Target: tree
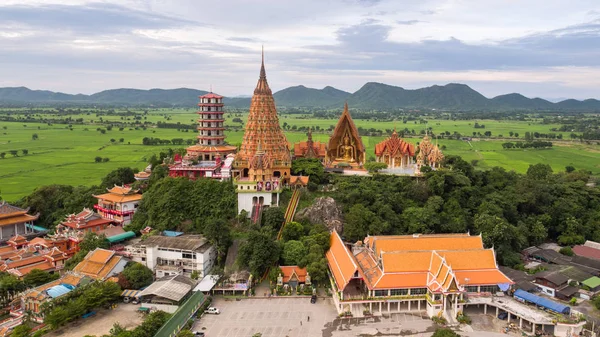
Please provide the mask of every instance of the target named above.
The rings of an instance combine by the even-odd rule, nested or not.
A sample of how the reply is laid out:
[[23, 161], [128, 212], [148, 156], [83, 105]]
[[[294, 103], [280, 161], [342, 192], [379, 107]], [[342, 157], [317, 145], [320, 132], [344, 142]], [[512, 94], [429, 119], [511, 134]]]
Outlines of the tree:
[[249, 233], [247, 241], [241, 245], [238, 254], [237, 262], [241, 265], [248, 268], [255, 277], [261, 277], [265, 271], [279, 259], [280, 249], [278, 243], [273, 240], [272, 233], [269, 231], [253, 231]]
[[122, 143], [124, 142], [124, 138], [119, 138], [119, 142]]
[[193, 270], [190, 277], [191, 279], [198, 280], [200, 275], [198, 271], [197, 270]]
[[228, 249], [232, 242], [231, 233], [231, 228], [228, 222], [222, 219], [218, 219], [212, 218], [207, 220], [203, 230], [203, 233], [212, 245], [216, 248], [217, 252], [217, 260], [219, 264], [225, 259]]
[[439, 328], [438, 327], [432, 336], [433, 337], [460, 337], [460, 335], [448, 328]]
[[283, 241], [295, 240], [299, 240], [302, 236], [304, 233], [304, 227], [300, 223], [292, 221], [292, 222], [286, 224], [283, 229], [282, 233], [282, 237]]
[[34, 269], [23, 277], [23, 281], [27, 286], [32, 288], [50, 282], [59, 278], [61, 276], [57, 273], [52, 274], [42, 270], [38, 269]]
[[284, 264], [290, 266], [297, 265], [301, 267], [305, 267], [303, 261], [307, 253], [307, 249], [301, 241], [291, 240], [285, 243], [283, 247], [283, 252], [282, 257]]
[[97, 248], [107, 249], [110, 248], [110, 243], [104, 234], [99, 235], [94, 232], [87, 232], [84, 237], [83, 241], [79, 244], [80, 251], [87, 251], [87, 252], [95, 250]]
[[117, 141], [113, 138], [111, 138], [110, 141], [111, 143], [115, 143]]
[[21, 324], [14, 328], [11, 334], [9, 335], [12, 337], [29, 337], [31, 330], [33, 329], [26, 324]]
[[131, 167], [121, 167], [111, 172], [105, 176], [102, 180], [100, 187], [103, 188], [111, 188], [117, 185], [131, 184], [131, 183], [135, 182], [134, 171]]
[[28, 149], [22, 149], [22, 153], [23, 155], [27, 155], [28, 153]]
[[109, 162], [110, 160], [111, 159], [107, 157], [103, 157], [105, 158], [102, 158], [102, 162]]
[[285, 220], [285, 216], [283, 208], [279, 207], [270, 207], [265, 209], [262, 216], [263, 222], [263, 226], [270, 227], [274, 229], [279, 229]]
[[575, 167], [574, 167], [570, 165], [565, 167], [565, 170], [567, 173], [571, 173], [575, 171]]
[[0, 158], [4, 159], [6, 155], [6, 153], [5, 152], [1, 152], [0, 154]]
[[102, 162], [102, 157], [98, 156], [95, 157], [95, 162], [98, 163]]
[[368, 170], [370, 173], [374, 173], [387, 168], [387, 164], [378, 162], [368, 162], [364, 164], [364, 168]]
[[19, 156], [18, 155], [18, 151], [16, 150], [11, 150], [8, 152], [12, 153], [10, 154], [14, 156], [13, 157]]
[[134, 262], [130, 262], [125, 268], [122, 273], [123, 278], [127, 281], [127, 283], [131, 289], [140, 289], [149, 285], [153, 282], [153, 272], [147, 267], [140, 263]]
[[292, 161], [292, 166], [291, 168], [292, 174], [297, 175], [309, 176], [311, 181], [315, 183], [320, 184], [324, 176], [324, 170], [323, 165], [319, 159], [313, 158], [300, 158]]
[[540, 180], [544, 180], [551, 175], [553, 171], [549, 164], [543, 164], [539, 163], [541, 164], [530, 165], [527, 171], [527, 176], [533, 178], [531, 179]]
[[193, 337], [196, 335], [193, 332], [188, 329], [182, 329], [177, 335], [177, 337]]
[[38, 138], [39, 138], [37, 133], [33, 133], [32, 136], [32, 140], [38, 140]]

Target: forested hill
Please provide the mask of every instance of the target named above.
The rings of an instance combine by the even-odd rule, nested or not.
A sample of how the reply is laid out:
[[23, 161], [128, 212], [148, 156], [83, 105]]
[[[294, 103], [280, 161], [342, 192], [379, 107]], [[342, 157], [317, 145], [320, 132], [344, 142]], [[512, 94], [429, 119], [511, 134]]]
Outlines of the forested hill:
[[[287, 88], [274, 93], [276, 103], [279, 107], [294, 108], [327, 108], [340, 109], [347, 100], [351, 108], [367, 110], [414, 109], [480, 110], [515, 110], [566, 111], [600, 111], [600, 101], [595, 99], [580, 100], [570, 99], [555, 103], [539, 98], [528, 98], [518, 93], [514, 93], [488, 98], [464, 84], [451, 83], [443, 86], [436, 85], [413, 90], [370, 81], [353, 94], [328, 86], [322, 89], [308, 88], [302, 85]], [[208, 92], [205, 91], [185, 88], [171, 89], [152, 89], [148, 90], [132, 89], [112, 89], [89, 95], [78, 94], [74, 95], [56, 92], [30, 89], [23, 87], [0, 88], [0, 104], [70, 104], [74, 105], [93, 104], [140, 106], [172, 106], [191, 107], [197, 104], [197, 97]], [[231, 108], [248, 108], [250, 103], [250, 97], [234, 97], [225, 99], [225, 103]]]

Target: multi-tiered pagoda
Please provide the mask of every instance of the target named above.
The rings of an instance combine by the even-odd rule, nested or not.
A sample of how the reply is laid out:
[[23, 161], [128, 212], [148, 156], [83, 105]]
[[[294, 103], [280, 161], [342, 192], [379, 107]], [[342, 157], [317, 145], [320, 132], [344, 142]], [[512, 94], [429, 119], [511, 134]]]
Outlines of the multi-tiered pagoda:
[[263, 55], [259, 79], [251, 101], [249, 114], [241, 147], [235, 158], [234, 167], [237, 173], [236, 181], [238, 196], [238, 211], [246, 210], [256, 222], [260, 216], [262, 206], [278, 205], [278, 195], [282, 186], [290, 180], [291, 156], [288, 142], [280, 126], [272, 92], [267, 82]]
[[225, 141], [224, 110], [223, 96], [211, 92], [207, 94], [199, 97], [198, 110], [199, 117], [198, 134], [198, 144], [187, 148], [187, 154], [182, 158], [178, 157], [174, 164], [169, 167], [169, 175], [173, 177], [187, 177], [191, 179], [195, 179], [203, 177], [219, 179], [226, 179], [230, 178], [230, 170], [236, 148], [235, 146], [227, 145]]

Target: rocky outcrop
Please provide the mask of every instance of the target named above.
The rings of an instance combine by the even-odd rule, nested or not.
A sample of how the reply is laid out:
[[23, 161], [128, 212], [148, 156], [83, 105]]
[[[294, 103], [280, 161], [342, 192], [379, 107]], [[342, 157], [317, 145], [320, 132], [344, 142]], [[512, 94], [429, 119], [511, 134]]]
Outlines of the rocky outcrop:
[[297, 212], [295, 219], [299, 220], [304, 218], [309, 220], [312, 224], [323, 224], [327, 226], [330, 231], [336, 230], [341, 233], [343, 229], [341, 208], [332, 197], [322, 197], [315, 199], [313, 205]]

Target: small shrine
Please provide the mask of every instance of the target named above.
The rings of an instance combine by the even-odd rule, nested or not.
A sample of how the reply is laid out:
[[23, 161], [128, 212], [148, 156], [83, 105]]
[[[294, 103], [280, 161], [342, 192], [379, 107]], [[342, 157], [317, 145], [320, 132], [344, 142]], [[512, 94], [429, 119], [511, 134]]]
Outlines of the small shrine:
[[294, 143], [294, 159], [303, 158], [314, 158], [318, 159], [322, 162], [324, 161], [327, 154], [327, 144], [317, 141], [313, 141], [312, 134], [312, 130], [307, 131], [307, 141], [300, 142]]
[[347, 102], [345, 102], [344, 110], [330, 138], [327, 150], [326, 159], [326, 167], [331, 168], [345, 168], [358, 169], [362, 170], [362, 166], [365, 161], [365, 148], [359, 135], [358, 130], [350, 115]]

